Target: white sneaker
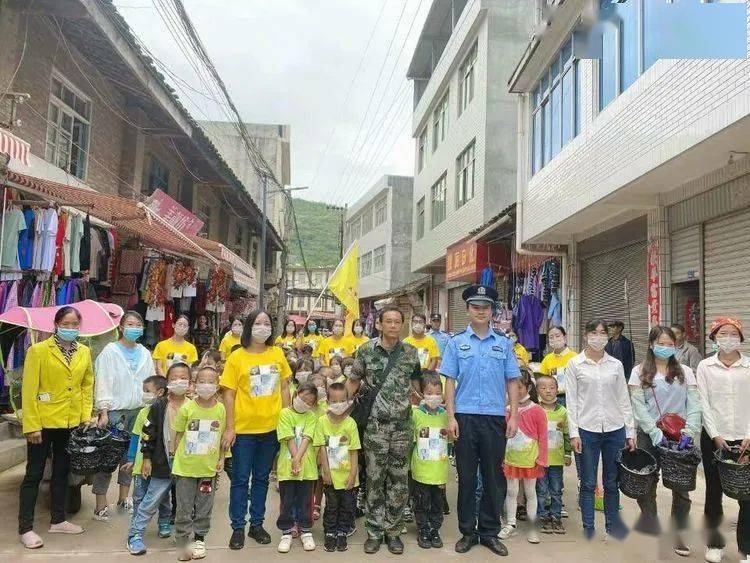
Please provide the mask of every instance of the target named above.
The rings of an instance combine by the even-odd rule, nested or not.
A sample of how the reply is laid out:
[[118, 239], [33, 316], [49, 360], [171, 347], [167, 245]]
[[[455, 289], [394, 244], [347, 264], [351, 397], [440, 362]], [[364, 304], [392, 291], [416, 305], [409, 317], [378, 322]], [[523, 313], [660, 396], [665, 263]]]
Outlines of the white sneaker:
[[304, 551], [312, 551], [316, 549], [316, 545], [313, 538], [311, 532], [301, 533], [300, 537], [303, 547]]
[[516, 525], [512, 524], [505, 524], [498, 535], [499, 539], [504, 540], [508, 539], [516, 534]]
[[281, 536], [281, 539], [278, 546], [278, 552], [283, 553], [287, 553], [290, 551], [292, 542], [292, 534], [286, 534]]
[[93, 520], [103, 522], [110, 522], [110, 517], [109, 513], [108, 506], [106, 506], [99, 511], [94, 510]]
[[206, 548], [205, 541], [196, 540], [193, 544], [192, 549], [192, 559], [201, 559], [206, 557]]
[[533, 527], [527, 531], [527, 541], [532, 544], [537, 544], [541, 542], [540, 537], [536, 527]]
[[705, 556], [705, 560], [709, 563], [721, 563], [723, 558], [723, 554], [724, 550], [722, 548], [718, 548], [706, 547]]

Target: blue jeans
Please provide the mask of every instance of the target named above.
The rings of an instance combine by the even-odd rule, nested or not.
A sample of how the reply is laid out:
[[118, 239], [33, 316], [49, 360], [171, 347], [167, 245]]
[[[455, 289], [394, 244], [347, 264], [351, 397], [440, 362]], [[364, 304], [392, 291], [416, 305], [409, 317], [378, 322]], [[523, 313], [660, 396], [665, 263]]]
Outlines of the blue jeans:
[[536, 488], [538, 500], [538, 517], [550, 517], [561, 518], [562, 504], [563, 476], [563, 466], [549, 466], [546, 470], [545, 475], [537, 479]]
[[617, 457], [618, 453], [625, 445], [626, 433], [624, 427], [614, 431], [601, 433], [580, 429], [580, 437], [582, 445], [581, 464], [581, 483], [579, 500], [582, 516], [584, 531], [588, 534], [592, 534], [595, 528], [594, 519], [595, 488], [597, 484], [598, 464], [601, 455], [603, 468], [603, 479], [605, 526], [608, 533], [617, 532], [624, 527], [620, 519], [619, 510], [618, 470]]
[[232, 449], [232, 477], [230, 491], [229, 514], [233, 530], [244, 529], [248, 510], [248, 486], [252, 475], [249, 498], [249, 513], [251, 525], [261, 525], [264, 520], [269, 479], [269, 475], [272, 468], [274, 459], [280, 448], [275, 430], [267, 433], [257, 434], [238, 434]]
[[[159, 523], [169, 522], [171, 514], [171, 507], [170, 492], [172, 480], [151, 477], [147, 479], [136, 477], [136, 489], [134, 493], [134, 510], [128, 535], [129, 538], [137, 534], [142, 536], [148, 524], [155, 514], [159, 512]], [[136, 492], [140, 489], [143, 493], [137, 505], [135, 505]]]
[[[144, 478], [136, 474], [133, 478], [133, 490], [132, 494], [133, 508], [133, 514], [136, 514], [149, 486], [151, 478]], [[158, 524], [170, 523], [172, 508], [170, 495], [165, 495], [158, 507]]]

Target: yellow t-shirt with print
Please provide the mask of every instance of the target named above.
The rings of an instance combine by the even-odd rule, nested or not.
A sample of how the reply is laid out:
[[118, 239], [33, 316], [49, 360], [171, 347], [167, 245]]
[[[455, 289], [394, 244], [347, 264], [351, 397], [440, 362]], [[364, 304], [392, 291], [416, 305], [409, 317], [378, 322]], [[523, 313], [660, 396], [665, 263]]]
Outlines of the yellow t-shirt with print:
[[162, 370], [165, 376], [170, 366], [174, 363], [183, 362], [192, 365], [198, 361], [198, 355], [196, 347], [191, 343], [187, 341], [177, 344], [171, 338], [162, 341], [157, 344], [152, 354], [153, 359], [159, 361]]
[[558, 382], [558, 394], [562, 395], [565, 394], [565, 383], [564, 376], [566, 367], [571, 358], [577, 357], [577, 353], [567, 347], [563, 352], [559, 354], [553, 352], [546, 355], [541, 363], [539, 370], [542, 374], [554, 376]]
[[268, 346], [263, 353], [252, 353], [243, 348], [236, 350], [227, 360], [219, 382], [222, 387], [236, 391], [234, 406], [234, 426], [236, 434], [257, 434], [269, 432], [276, 429], [282, 405], [281, 386], [282, 382], [293, 374], [282, 349], [276, 346]]
[[359, 337], [355, 335], [349, 335], [349, 339], [353, 349], [353, 353], [356, 352], [359, 347], [363, 344], [369, 341], [368, 337], [363, 335]]
[[338, 338], [331, 336], [322, 341], [313, 355], [313, 357], [319, 357], [322, 365], [329, 366], [332, 358], [337, 355], [343, 358], [353, 355], [354, 351], [351, 340], [349, 338], [342, 336]]
[[241, 344], [240, 337], [235, 336], [232, 332], [228, 332], [224, 337], [220, 343], [219, 350], [222, 355], [225, 359], [229, 357], [231, 353], [234, 346]]
[[286, 336], [277, 336], [274, 342], [276, 346], [283, 348], [294, 348], [298, 339], [294, 336], [284, 335]]
[[321, 335], [311, 333], [306, 336], [301, 336], [299, 340], [301, 347], [308, 344], [312, 347], [312, 357], [317, 357], [318, 353], [318, 349], [324, 339]]
[[434, 358], [440, 359], [440, 352], [437, 343], [433, 337], [429, 335], [425, 335], [421, 338], [416, 338], [412, 335], [411, 335], [403, 339], [403, 342], [411, 345], [416, 348], [422, 369], [427, 369], [431, 360]]

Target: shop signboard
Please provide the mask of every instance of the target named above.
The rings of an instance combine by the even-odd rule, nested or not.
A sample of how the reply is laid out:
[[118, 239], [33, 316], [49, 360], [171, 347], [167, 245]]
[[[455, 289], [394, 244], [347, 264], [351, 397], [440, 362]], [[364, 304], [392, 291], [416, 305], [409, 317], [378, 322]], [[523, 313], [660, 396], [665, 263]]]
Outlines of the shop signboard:
[[152, 195], [148, 204], [149, 208], [179, 231], [185, 234], [194, 236], [198, 234], [204, 225], [203, 221], [167, 194], [160, 189], [156, 189]]
[[487, 263], [487, 245], [480, 245], [474, 241], [469, 241], [458, 243], [448, 247], [446, 257], [446, 281], [465, 281], [474, 282], [478, 273]]

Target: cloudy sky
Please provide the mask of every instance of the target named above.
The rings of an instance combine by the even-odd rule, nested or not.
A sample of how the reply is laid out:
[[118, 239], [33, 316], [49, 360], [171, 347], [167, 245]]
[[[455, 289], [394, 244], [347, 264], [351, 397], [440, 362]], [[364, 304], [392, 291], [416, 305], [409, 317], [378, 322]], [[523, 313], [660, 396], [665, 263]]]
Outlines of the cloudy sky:
[[[291, 124], [292, 135], [292, 185], [311, 187], [296, 196], [339, 204], [355, 202], [381, 174], [413, 174], [414, 145], [410, 135], [412, 85], [404, 76], [432, 0], [184, 0], [185, 7], [239, 110], [246, 122]], [[146, 46], [174, 76], [167, 78], [196, 119], [225, 119], [225, 109], [218, 104], [186, 54], [165, 23], [175, 14], [166, 11], [171, 2], [163, 0], [114, 0], [117, 7]]]

